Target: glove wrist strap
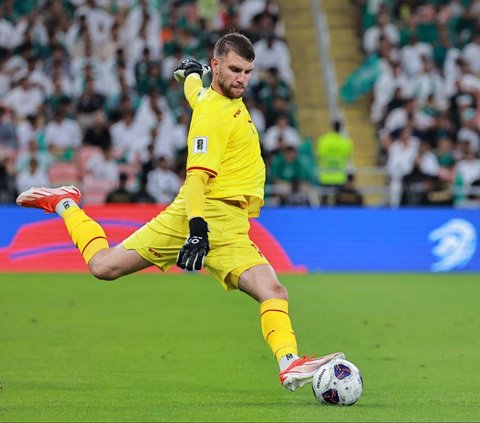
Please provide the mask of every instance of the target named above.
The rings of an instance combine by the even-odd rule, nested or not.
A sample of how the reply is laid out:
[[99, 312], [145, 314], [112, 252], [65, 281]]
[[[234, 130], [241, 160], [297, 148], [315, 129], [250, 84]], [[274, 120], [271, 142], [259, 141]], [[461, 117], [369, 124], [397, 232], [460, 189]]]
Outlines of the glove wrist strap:
[[208, 231], [209, 231], [207, 222], [202, 218], [200, 217], [195, 217], [191, 219], [190, 219], [189, 223], [190, 235], [208, 236], [207, 235]]

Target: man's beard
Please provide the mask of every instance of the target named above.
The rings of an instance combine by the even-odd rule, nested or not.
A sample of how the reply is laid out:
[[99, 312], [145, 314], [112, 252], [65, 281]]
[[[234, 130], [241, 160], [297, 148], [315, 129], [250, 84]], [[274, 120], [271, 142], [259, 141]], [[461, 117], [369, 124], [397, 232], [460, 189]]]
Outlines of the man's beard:
[[[231, 87], [230, 87], [226, 85], [222, 76], [220, 72], [218, 75], [218, 84], [222, 90], [225, 96], [231, 99], [237, 99], [242, 97], [244, 92], [243, 90], [241, 94], [237, 94], [232, 91]], [[241, 88], [245, 89], [245, 87], [241, 85]]]

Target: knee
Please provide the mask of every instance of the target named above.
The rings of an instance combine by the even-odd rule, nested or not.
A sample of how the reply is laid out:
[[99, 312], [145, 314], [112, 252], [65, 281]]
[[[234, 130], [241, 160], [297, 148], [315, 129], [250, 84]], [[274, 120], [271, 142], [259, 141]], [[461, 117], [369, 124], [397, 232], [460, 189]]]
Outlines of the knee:
[[272, 295], [272, 298], [276, 298], [281, 299], [288, 300], [288, 292], [286, 288], [282, 285], [279, 283], [278, 283], [273, 286], [271, 291]]
[[99, 260], [95, 260], [94, 257], [88, 264], [89, 269], [91, 274], [96, 278], [100, 280], [111, 281], [118, 279], [120, 275], [113, 269], [110, 266], [106, 265]]
[[286, 288], [277, 280], [275, 280], [268, 284], [263, 287], [259, 294], [257, 299], [261, 302], [271, 299], [279, 299], [288, 300], [288, 292]]

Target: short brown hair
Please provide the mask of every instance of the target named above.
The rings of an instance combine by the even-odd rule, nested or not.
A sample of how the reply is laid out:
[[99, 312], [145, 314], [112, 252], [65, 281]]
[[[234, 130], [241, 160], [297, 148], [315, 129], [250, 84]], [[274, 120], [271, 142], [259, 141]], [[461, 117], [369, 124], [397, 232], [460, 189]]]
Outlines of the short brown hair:
[[250, 40], [244, 35], [237, 32], [232, 32], [224, 35], [215, 43], [214, 52], [214, 56], [218, 58], [221, 57], [225, 57], [231, 50], [243, 58], [251, 62], [255, 60], [255, 54], [253, 46]]

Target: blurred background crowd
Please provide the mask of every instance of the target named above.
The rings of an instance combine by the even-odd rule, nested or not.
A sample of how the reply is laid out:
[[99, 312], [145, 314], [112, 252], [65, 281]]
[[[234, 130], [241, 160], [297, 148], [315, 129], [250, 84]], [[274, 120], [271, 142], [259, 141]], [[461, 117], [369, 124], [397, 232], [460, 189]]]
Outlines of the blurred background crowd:
[[[310, 164], [304, 164], [306, 158], [312, 162], [311, 150], [298, 152], [303, 143], [297, 128], [293, 98], [293, 74], [278, 5], [271, 0], [217, 1], [165, 0], [4, 0], [0, 6], [0, 203], [14, 202], [16, 195], [31, 186], [75, 184], [81, 188], [85, 203], [124, 202], [149, 202], [168, 203], [174, 198], [185, 177], [186, 141], [191, 111], [183, 96], [183, 87], [173, 79], [173, 69], [182, 60], [189, 57], [209, 64], [215, 41], [226, 31], [240, 30], [252, 39], [256, 52], [256, 71], [245, 100], [261, 136], [264, 157], [268, 165], [269, 183], [282, 185], [269, 198], [274, 205], [296, 200], [296, 186], [311, 183], [316, 179]], [[286, 191], [282, 179], [291, 187]]]
[[[216, 41], [224, 32], [239, 30], [251, 38], [256, 51], [256, 71], [244, 100], [261, 135], [262, 152], [267, 165], [266, 204], [271, 205], [363, 205], [363, 196], [355, 184], [355, 169], [351, 161], [356, 134], [349, 138], [343, 121], [332, 122], [332, 132], [302, 137], [296, 118], [294, 76], [280, 8], [275, 0], [2, 0], [0, 7], [0, 203], [13, 203], [17, 194], [31, 186], [75, 184], [82, 190], [85, 203], [124, 202], [171, 202], [185, 178], [186, 140], [191, 111], [183, 96], [183, 87], [172, 78], [174, 67], [186, 57], [208, 64]], [[339, 95], [346, 104], [367, 93], [371, 107], [370, 116], [378, 141], [377, 164], [389, 175], [385, 205], [451, 205], [480, 204], [480, 0], [351, 0], [358, 34], [365, 60], [344, 82]]]
[[432, 1], [412, 0], [351, 0], [356, 8], [357, 33], [361, 40], [365, 59], [361, 67], [354, 72], [360, 82], [355, 88], [348, 80], [342, 88], [343, 99], [349, 101], [365, 93], [371, 95], [371, 120], [376, 129], [379, 142], [378, 164], [386, 167], [389, 179], [389, 204], [393, 206], [405, 205], [451, 205], [480, 204], [480, 108], [480, 0], [436, 0]]

